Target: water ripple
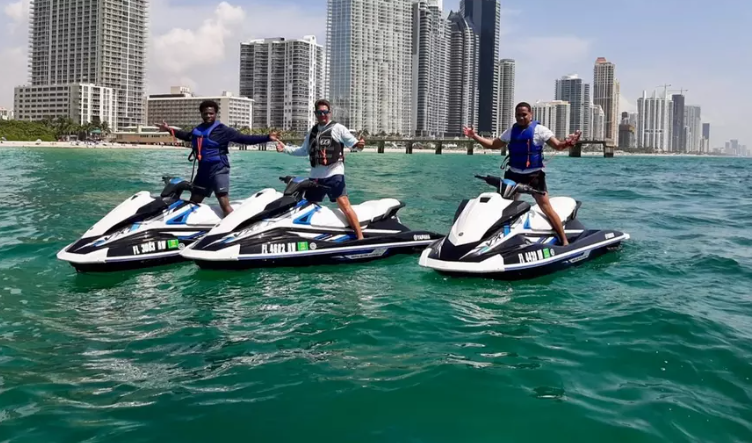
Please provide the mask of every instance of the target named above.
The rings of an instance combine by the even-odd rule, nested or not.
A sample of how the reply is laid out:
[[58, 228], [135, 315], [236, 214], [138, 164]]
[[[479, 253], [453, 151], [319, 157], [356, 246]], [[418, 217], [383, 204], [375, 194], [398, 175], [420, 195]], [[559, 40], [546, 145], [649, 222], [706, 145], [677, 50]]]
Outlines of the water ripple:
[[[752, 439], [752, 344], [752, 243], [748, 231], [752, 201], [740, 176], [752, 166], [739, 159], [622, 157], [610, 159], [552, 157], [548, 164], [550, 188], [555, 195], [572, 195], [584, 202], [579, 216], [587, 226], [622, 229], [633, 236], [621, 251], [549, 277], [513, 284], [491, 280], [447, 278], [417, 266], [412, 255], [367, 264], [237, 272], [201, 271], [189, 264], [106, 275], [76, 274], [54, 254], [124, 198], [141, 189], [157, 190], [162, 173], [190, 175], [190, 164], [176, 151], [12, 149], [0, 151], [7, 172], [0, 176], [0, 289], [0, 431], [5, 441], [189, 441], [256, 435], [262, 440], [389, 441], [533, 441], [748, 441]], [[499, 156], [356, 154], [348, 157], [348, 184], [353, 201], [392, 196], [408, 203], [400, 215], [404, 223], [445, 233], [460, 200], [489, 189], [472, 175], [498, 172]], [[306, 173], [305, 161], [271, 153], [233, 152], [233, 195], [241, 196], [277, 184], [279, 174]], [[142, 168], [146, 163], [166, 165], [172, 172]], [[587, 186], [581, 185], [583, 170], [588, 172]], [[331, 417], [345, 417], [332, 428]]]

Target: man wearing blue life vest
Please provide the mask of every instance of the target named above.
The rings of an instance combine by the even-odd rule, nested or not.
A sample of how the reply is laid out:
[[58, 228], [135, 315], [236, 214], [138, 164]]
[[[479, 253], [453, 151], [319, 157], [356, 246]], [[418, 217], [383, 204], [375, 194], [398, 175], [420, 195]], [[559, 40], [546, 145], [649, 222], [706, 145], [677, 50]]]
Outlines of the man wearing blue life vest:
[[537, 203], [549, 220], [560, 239], [561, 245], [565, 246], [569, 244], [560, 218], [551, 205], [548, 197], [543, 160], [543, 149], [546, 144], [556, 150], [563, 150], [575, 145], [579, 138], [581, 131], [577, 131], [569, 136], [563, 141], [558, 140], [550, 129], [533, 120], [532, 106], [525, 102], [520, 102], [515, 109], [516, 123], [498, 138], [492, 140], [481, 137], [475, 133], [472, 128], [464, 127], [463, 131], [466, 136], [473, 139], [487, 149], [501, 149], [508, 146], [509, 168], [505, 171], [504, 178], [519, 183], [528, 185], [545, 194], [533, 194]]
[[290, 147], [277, 143], [277, 151], [282, 152], [295, 156], [308, 156], [312, 168], [308, 177], [329, 188], [325, 190], [317, 188], [306, 191], [306, 200], [313, 202], [321, 202], [326, 194], [332, 202], [336, 202], [346, 217], [350, 226], [354, 231], [358, 240], [363, 240], [363, 235], [358, 218], [351, 206], [347, 193], [344, 174], [344, 147], [350, 148], [357, 145], [359, 149], [364, 147], [364, 140], [355, 138], [344, 125], [331, 121], [331, 104], [326, 100], [321, 99], [314, 104], [314, 112], [317, 122], [307, 134], [301, 147]]
[[201, 103], [199, 107], [203, 123], [197, 126], [190, 132], [173, 129], [164, 122], [155, 125], [162, 131], [169, 132], [176, 138], [185, 141], [190, 141], [192, 152], [191, 156], [198, 160], [198, 170], [192, 184], [205, 190], [192, 192], [190, 200], [195, 203], [200, 203], [214, 192], [225, 216], [233, 211], [229, 199], [230, 177], [230, 165], [228, 157], [229, 149], [228, 145], [232, 142], [245, 145], [250, 145], [278, 141], [277, 134], [273, 133], [268, 135], [244, 135], [216, 120], [219, 107], [217, 103], [211, 100], [206, 100]]

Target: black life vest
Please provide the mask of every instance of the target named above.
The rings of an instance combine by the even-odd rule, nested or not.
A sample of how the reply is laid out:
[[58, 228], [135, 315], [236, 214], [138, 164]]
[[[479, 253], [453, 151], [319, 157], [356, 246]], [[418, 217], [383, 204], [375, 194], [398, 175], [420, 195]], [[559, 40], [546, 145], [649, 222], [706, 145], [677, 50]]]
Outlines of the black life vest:
[[332, 137], [332, 130], [336, 123], [331, 121], [319, 132], [318, 124], [314, 125], [309, 134], [309, 156], [311, 167], [322, 166], [329, 166], [334, 164], [339, 161], [344, 162], [344, 148], [342, 143]]

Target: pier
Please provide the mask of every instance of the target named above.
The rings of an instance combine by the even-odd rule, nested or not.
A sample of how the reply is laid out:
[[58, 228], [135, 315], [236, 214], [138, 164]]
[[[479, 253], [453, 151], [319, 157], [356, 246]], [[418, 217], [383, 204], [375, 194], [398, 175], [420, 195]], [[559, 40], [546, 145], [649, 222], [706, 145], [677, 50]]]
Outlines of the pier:
[[[377, 153], [382, 154], [386, 152], [387, 143], [395, 145], [404, 145], [404, 152], [412, 155], [415, 149], [425, 149], [420, 146], [434, 145], [430, 149], [437, 155], [442, 155], [446, 145], [456, 145], [465, 151], [467, 155], [473, 155], [476, 148], [483, 150], [478, 143], [465, 138], [458, 139], [408, 138], [386, 137], [366, 137], [366, 145], [371, 146], [376, 145], [377, 149]], [[613, 158], [616, 147], [608, 145], [607, 141], [597, 140], [583, 140], [576, 143], [569, 151], [569, 157], [581, 157], [583, 146], [596, 145], [602, 146], [603, 154], [605, 158]], [[300, 146], [303, 142], [302, 138], [284, 140], [285, 143]], [[258, 150], [265, 151], [269, 149], [273, 149], [273, 143], [258, 145]], [[240, 146], [239, 150], [247, 150], [248, 146]], [[506, 155], [506, 149], [502, 149], [501, 155]]]

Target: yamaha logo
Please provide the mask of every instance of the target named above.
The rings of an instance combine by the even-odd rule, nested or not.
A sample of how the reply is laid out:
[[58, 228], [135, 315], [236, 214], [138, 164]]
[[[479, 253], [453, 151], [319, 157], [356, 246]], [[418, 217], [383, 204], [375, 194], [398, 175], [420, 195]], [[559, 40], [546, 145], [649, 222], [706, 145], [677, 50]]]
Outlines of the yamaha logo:
[[309, 247], [312, 250], [316, 250], [317, 248], [317, 247], [316, 243], [311, 243], [310, 242]]

